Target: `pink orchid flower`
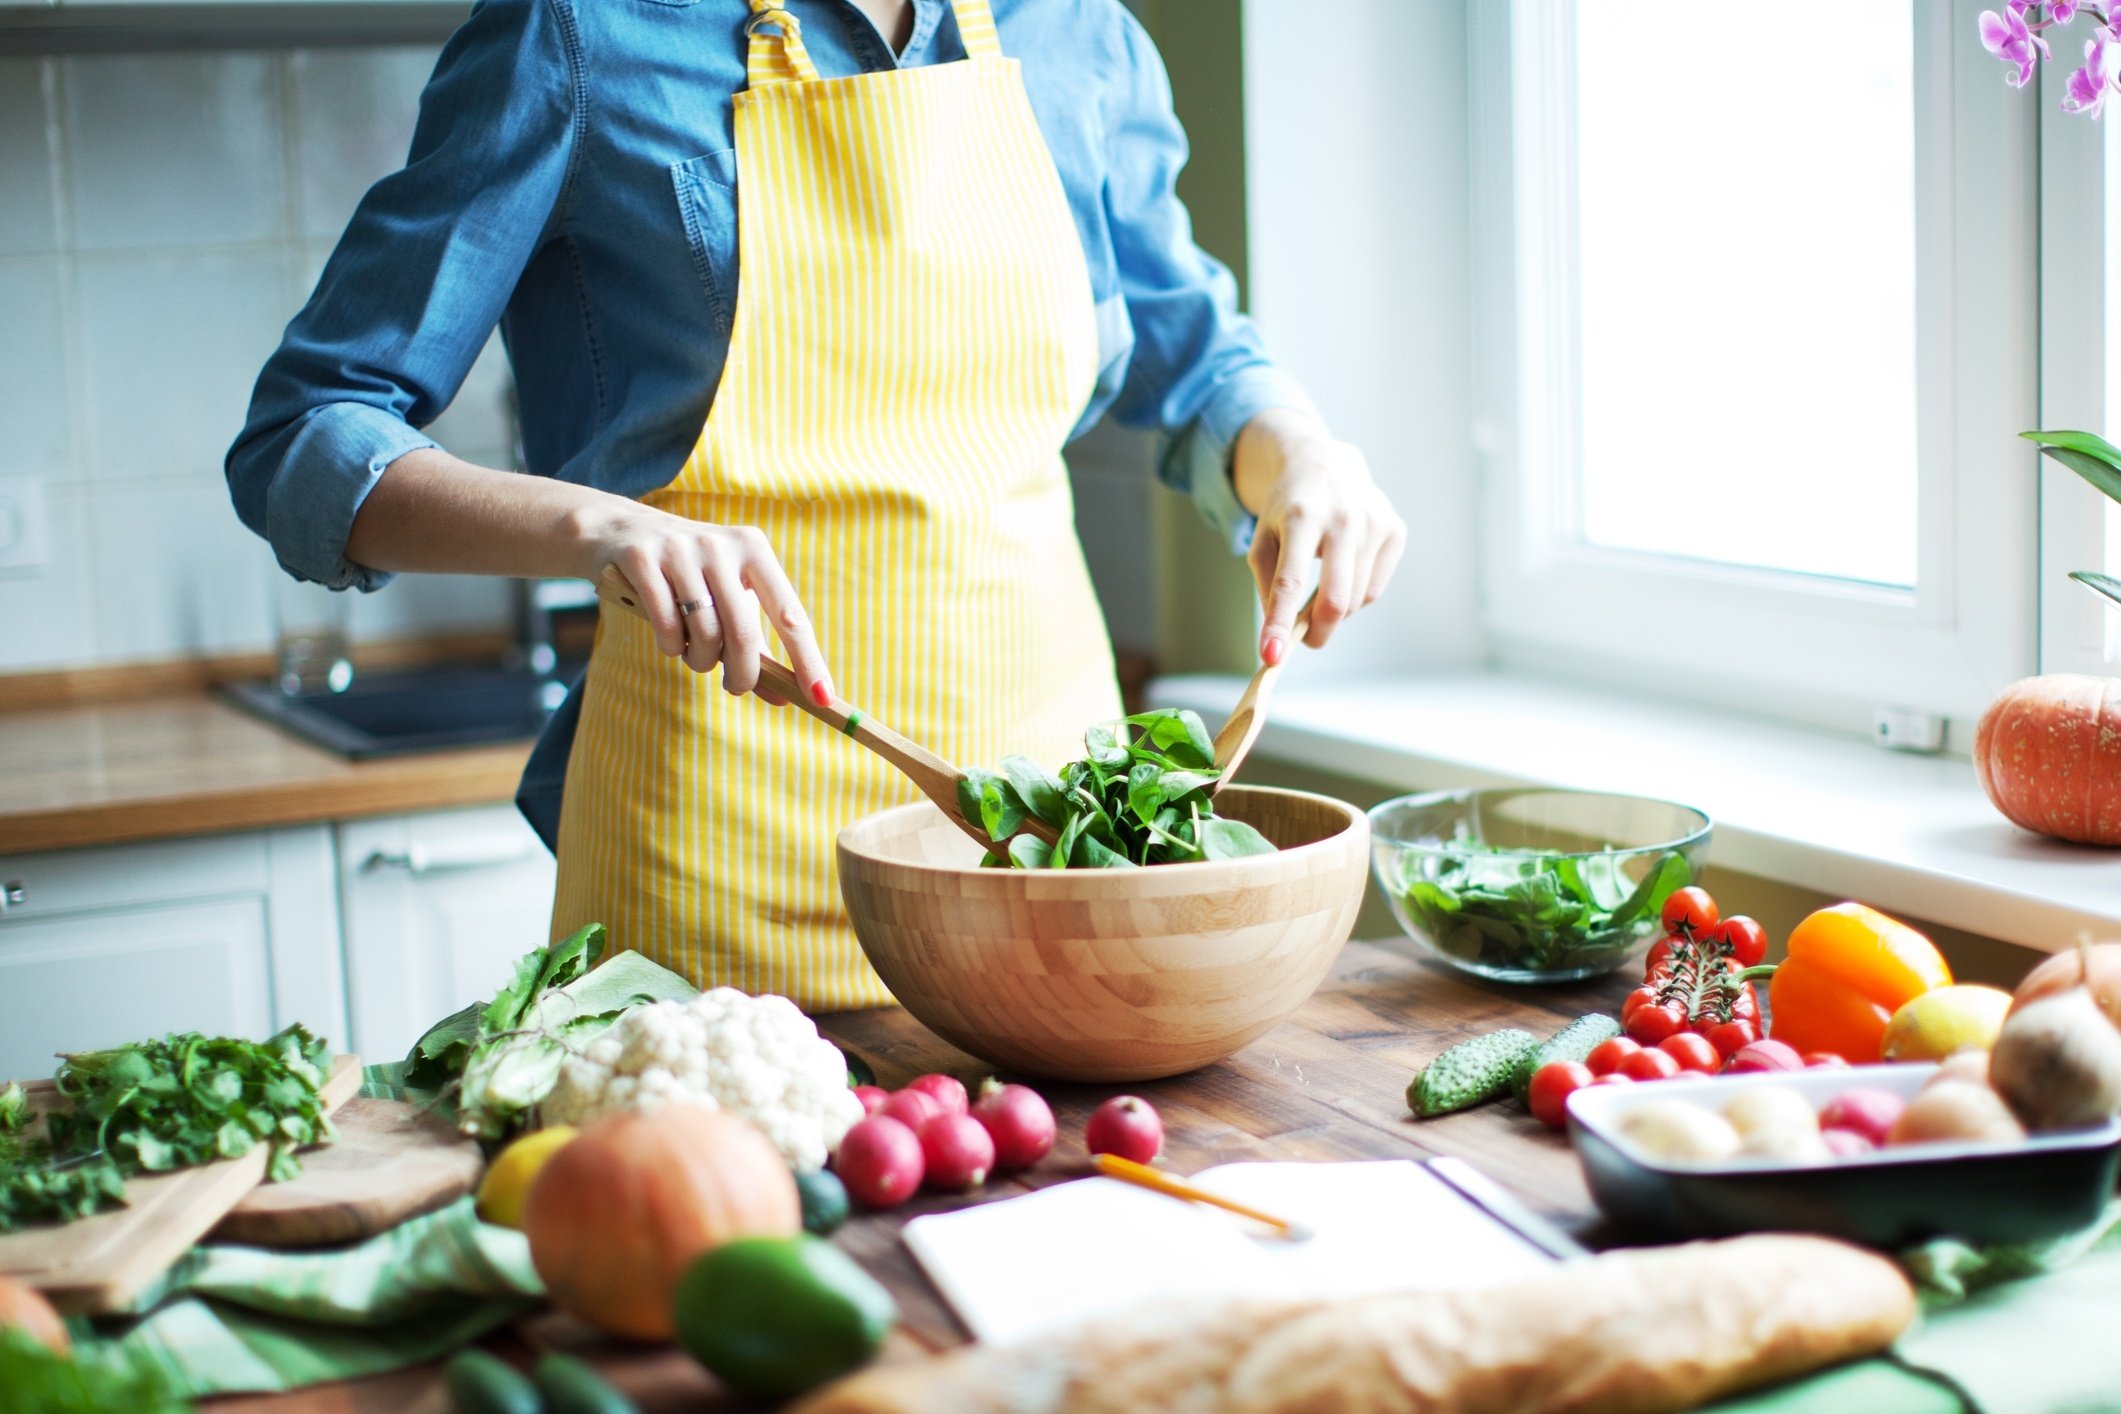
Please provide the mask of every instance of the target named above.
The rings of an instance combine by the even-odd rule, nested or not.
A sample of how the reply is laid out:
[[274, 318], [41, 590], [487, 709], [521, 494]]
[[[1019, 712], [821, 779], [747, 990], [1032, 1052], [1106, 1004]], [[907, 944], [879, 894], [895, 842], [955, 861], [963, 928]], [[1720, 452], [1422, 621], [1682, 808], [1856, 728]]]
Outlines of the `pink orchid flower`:
[[2006, 78], [2012, 87], [2023, 87], [2032, 79], [2039, 57], [2052, 57], [2045, 41], [2030, 29], [2025, 18], [2028, 5], [2017, 0], [2011, 0], [2002, 14], [1992, 11], [1982, 11], [1978, 18], [1980, 38], [1987, 51], [2015, 67], [2015, 72]]
[[2112, 28], [2101, 27], [2085, 46], [2085, 65], [2068, 75], [2062, 107], [2067, 112], [2097, 119], [2109, 94], [2121, 76], [2121, 39]]

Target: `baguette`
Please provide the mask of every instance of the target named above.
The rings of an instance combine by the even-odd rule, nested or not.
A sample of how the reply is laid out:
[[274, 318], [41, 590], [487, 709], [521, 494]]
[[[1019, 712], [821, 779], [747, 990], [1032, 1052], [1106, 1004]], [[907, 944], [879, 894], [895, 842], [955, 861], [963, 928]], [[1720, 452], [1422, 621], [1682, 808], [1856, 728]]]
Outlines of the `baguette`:
[[1883, 1350], [1910, 1324], [1916, 1303], [1904, 1275], [1886, 1258], [1822, 1238], [1765, 1235], [1611, 1254], [1560, 1266], [1531, 1280], [1484, 1288], [1294, 1303], [1207, 1303], [1144, 1311], [1012, 1347], [978, 1347], [859, 1373], [798, 1405], [797, 1414], [1428, 1414], [1646, 1414], [1689, 1409], [1733, 1393]]

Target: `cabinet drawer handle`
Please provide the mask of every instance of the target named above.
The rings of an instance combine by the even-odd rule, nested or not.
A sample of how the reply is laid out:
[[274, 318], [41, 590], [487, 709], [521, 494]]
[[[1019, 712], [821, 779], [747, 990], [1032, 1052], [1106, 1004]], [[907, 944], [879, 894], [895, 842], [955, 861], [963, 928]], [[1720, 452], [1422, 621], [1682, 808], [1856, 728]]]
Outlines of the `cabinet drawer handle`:
[[536, 842], [515, 838], [490, 838], [471, 840], [436, 846], [414, 845], [402, 851], [380, 850], [372, 851], [362, 865], [364, 871], [398, 870], [415, 876], [437, 873], [503, 866], [530, 858], [537, 850]]
[[21, 881], [10, 881], [0, 884], [0, 912], [25, 905], [27, 900], [27, 887]]

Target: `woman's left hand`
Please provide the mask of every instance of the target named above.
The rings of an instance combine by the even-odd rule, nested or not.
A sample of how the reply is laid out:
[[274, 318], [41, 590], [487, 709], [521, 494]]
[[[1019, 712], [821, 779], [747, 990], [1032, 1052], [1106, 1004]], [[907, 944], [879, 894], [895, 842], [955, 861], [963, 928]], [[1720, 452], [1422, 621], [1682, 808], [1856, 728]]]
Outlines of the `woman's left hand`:
[[1273, 407], [1254, 417], [1241, 432], [1234, 451], [1233, 476], [1238, 498], [1258, 520], [1248, 559], [1266, 612], [1258, 650], [1263, 662], [1281, 662], [1305, 595], [1312, 560], [1320, 561], [1318, 585], [1304, 642], [1321, 648], [1344, 620], [1379, 597], [1396, 568], [1405, 547], [1406, 526], [1375, 483], [1359, 449], [1333, 438], [1317, 417], [1295, 409]]

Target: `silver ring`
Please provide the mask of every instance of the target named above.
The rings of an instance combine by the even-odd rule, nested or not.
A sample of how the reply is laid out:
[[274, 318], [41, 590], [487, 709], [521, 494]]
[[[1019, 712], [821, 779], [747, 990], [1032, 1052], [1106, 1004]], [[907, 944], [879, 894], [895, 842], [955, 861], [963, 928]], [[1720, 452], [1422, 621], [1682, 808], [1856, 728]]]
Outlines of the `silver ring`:
[[677, 610], [681, 617], [687, 617], [704, 605], [705, 600], [695, 600], [677, 604]]

